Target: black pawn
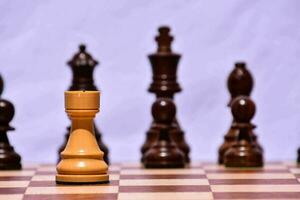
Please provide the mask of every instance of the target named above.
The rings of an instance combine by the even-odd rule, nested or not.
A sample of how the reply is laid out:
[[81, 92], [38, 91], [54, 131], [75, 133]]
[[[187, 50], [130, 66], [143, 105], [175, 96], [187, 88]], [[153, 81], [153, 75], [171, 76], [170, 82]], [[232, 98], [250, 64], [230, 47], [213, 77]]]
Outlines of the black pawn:
[[15, 152], [13, 147], [10, 145], [9, 140], [7, 136], [7, 131], [10, 131], [15, 129], [9, 125], [9, 122], [13, 119], [14, 113], [15, 112], [13, 104], [6, 100], [2, 99], [0, 99], [0, 170], [10, 170], [21, 169], [21, 157]]
[[156, 126], [158, 133], [158, 139], [150, 148], [145, 154], [144, 159], [144, 163], [143, 163], [146, 168], [183, 168], [185, 164], [185, 158], [184, 154], [177, 146], [175, 142], [171, 138], [172, 123], [176, 114], [176, 109], [175, 105], [171, 99], [165, 98], [158, 98], [152, 106], [152, 113]]
[[[79, 47], [79, 52], [74, 55], [72, 59], [68, 62], [68, 64], [71, 68], [73, 75], [72, 83], [69, 89], [69, 90], [74, 91], [83, 90], [96, 91], [98, 90], [94, 82], [93, 76], [94, 68], [98, 65], [98, 61], [95, 60], [86, 50], [86, 46], [82, 44]], [[96, 139], [100, 148], [104, 153], [104, 159], [107, 164], [109, 164], [109, 151], [107, 147], [103, 142], [102, 139], [102, 135], [96, 125], [97, 124], [94, 124], [95, 134]], [[64, 142], [60, 147], [58, 151], [59, 155], [58, 157], [60, 160], [60, 153], [64, 150], [68, 140], [70, 131], [70, 127], [71, 126], [67, 127], [67, 131], [65, 134], [65, 138]]]
[[[239, 96], [250, 96], [253, 88], [254, 82], [253, 78], [250, 72], [246, 67], [246, 63], [242, 62], [236, 62], [234, 68], [229, 75], [228, 79], [227, 80], [227, 86], [231, 97], [229, 102], [227, 106], [230, 107], [231, 102], [232, 104], [233, 99]], [[235, 141], [237, 137], [238, 131], [238, 130], [233, 127], [234, 121], [233, 121], [230, 127], [230, 128], [225, 135], [223, 144], [219, 147], [218, 154], [218, 162], [219, 164], [223, 164], [224, 160], [224, 155], [225, 153], [231, 146]], [[257, 137], [254, 132], [252, 135], [253, 142], [263, 151], [262, 147], [261, 146], [257, 141]]]
[[233, 115], [235, 123], [232, 125], [236, 128], [238, 132], [237, 139], [233, 145], [225, 152], [224, 159], [224, 163], [226, 167], [263, 167], [263, 153], [253, 141], [252, 134], [252, 130], [256, 127], [251, 123], [251, 119], [255, 116], [255, 105], [253, 101], [248, 97], [244, 96], [236, 97], [232, 102], [231, 107], [231, 111]]

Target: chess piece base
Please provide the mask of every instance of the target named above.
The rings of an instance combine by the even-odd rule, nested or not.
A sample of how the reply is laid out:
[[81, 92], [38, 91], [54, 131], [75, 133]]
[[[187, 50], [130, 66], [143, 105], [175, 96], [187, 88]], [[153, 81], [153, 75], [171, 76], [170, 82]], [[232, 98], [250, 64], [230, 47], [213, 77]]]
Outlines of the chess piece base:
[[245, 147], [235, 145], [227, 151], [224, 156], [224, 163], [226, 167], [263, 167], [263, 159], [262, 152], [254, 145], [249, 146]]
[[185, 166], [185, 158], [183, 153], [173, 144], [169, 144], [169, 145], [164, 142], [158, 142], [149, 149], [146, 153], [144, 157], [143, 163], [146, 169], [147, 168], [184, 168]]
[[109, 181], [109, 176], [108, 174], [96, 175], [71, 175], [57, 174], [56, 177], [56, 182], [59, 183], [108, 183]]
[[[22, 168], [22, 166], [20, 162], [19, 161], [15, 162], [2, 164], [0, 166], [0, 170], [21, 170]], [[1, 160], [0, 162], [2, 162]]]
[[[218, 151], [218, 163], [220, 164], [224, 164], [224, 155], [228, 149], [234, 145], [237, 139], [239, 133], [238, 129], [234, 128], [231, 127], [228, 132], [224, 137], [224, 142], [220, 147]], [[254, 145], [262, 152], [263, 152], [263, 148], [261, 146], [258, 142], [257, 140], [257, 136], [252, 132], [251, 131], [252, 142], [253, 140], [253, 145]]]
[[105, 162], [101, 160], [93, 159], [64, 159], [60, 161], [61, 162], [57, 165], [57, 169], [56, 182], [71, 183], [97, 183], [95, 182], [101, 183], [108, 182], [109, 180], [109, 175], [107, 174], [107, 170], [108, 168]]
[[[171, 135], [170, 135], [175, 143], [176, 143], [177, 147], [181, 150], [185, 157], [185, 161], [187, 164], [191, 162], [190, 161], [189, 155], [190, 149], [184, 138], [184, 133], [179, 127], [176, 123], [178, 122], [174, 123], [173, 124], [173, 130], [171, 131]], [[146, 152], [149, 150], [152, 145], [154, 145], [158, 138], [159, 133], [157, 129], [157, 125], [154, 123], [152, 123], [152, 124], [149, 131], [147, 132], [147, 136], [146, 140], [141, 149], [142, 155], [141, 162], [143, 163]]]
[[107, 173], [107, 166], [105, 162], [100, 160], [92, 159], [63, 159], [65, 160], [61, 160], [57, 167], [58, 172], [56, 176], [56, 182], [59, 183], [105, 183], [109, 181], [109, 176]]
[[21, 163], [21, 159], [20, 155], [15, 152], [13, 147], [9, 145], [2, 143], [0, 143], [0, 170], [18, 170], [22, 168]]

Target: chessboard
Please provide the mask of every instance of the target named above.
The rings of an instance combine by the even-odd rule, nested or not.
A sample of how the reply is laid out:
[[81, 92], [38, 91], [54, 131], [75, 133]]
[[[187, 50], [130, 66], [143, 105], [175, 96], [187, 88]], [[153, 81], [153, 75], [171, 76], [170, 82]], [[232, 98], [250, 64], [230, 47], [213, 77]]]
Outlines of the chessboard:
[[294, 163], [267, 163], [264, 168], [259, 169], [247, 168], [242, 169], [238, 168], [232, 168], [228, 169], [218, 165], [210, 163], [195, 163], [187, 168], [181, 169], [144, 169], [138, 164], [133, 163], [119, 164], [114, 164], [109, 167], [110, 182], [106, 184], [76, 185], [66, 185], [56, 184], [55, 179], [55, 165], [25, 165], [21, 171], [0, 171], [0, 199], [11, 200], [25, 199], [26, 200], [70, 199], [75, 200], [79, 199], [124, 200], [148, 200], [152, 199], [159, 200], [190, 200], [231, 199], [285, 199], [300, 199], [300, 170]]

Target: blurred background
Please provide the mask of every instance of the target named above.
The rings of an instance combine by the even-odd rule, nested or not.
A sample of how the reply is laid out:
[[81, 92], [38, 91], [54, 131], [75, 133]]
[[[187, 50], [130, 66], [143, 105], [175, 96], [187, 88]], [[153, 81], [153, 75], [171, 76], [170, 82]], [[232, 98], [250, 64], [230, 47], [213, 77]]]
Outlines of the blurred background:
[[129, 1], [62, 1], [56, 0], [34, 1], [21, 1], [1, 0], [0, 5], [0, 72], [5, 82], [2, 98], [8, 99], [15, 104], [16, 114], [11, 124], [17, 130], [9, 133], [9, 137], [17, 152], [21, 154], [24, 162], [55, 162], [57, 158], [57, 150], [63, 142], [66, 129], [70, 122], [64, 110], [63, 92], [71, 85], [71, 69], [65, 64], [78, 50], [79, 43], [86, 43], [88, 52], [101, 63], [96, 67], [94, 76], [96, 84], [102, 93], [101, 102], [101, 112], [97, 115], [96, 123], [103, 134], [103, 140], [110, 150], [110, 158], [113, 162], [124, 161], [138, 161], [140, 157], [140, 148], [145, 139], [145, 134], [152, 120], [150, 109], [155, 96], [146, 92], [151, 81], [151, 69], [147, 56], [156, 50], [154, 38], [160, 25], [169, 25], [174, 38], [173, 51], [183, 54], [178, 69], [178, 80], [184, 91], [175, 96], [178, 112], [178, 119], [186, 134], [185, 136], [192, 149], [191, 156], [193, 160], [216, 161], [218, 148], [230, 125], [232, 117], [227, 106], [229, 96], [226, 86], [226, 80], [236, 61], [245, 61], [255, 80], [255, 85], [252, 96], [257, 106], [257, 112], [253, 122], [257, 127], [256, 132], [265, 151], [265, 160], [296, 160], [296, 149], [300, 146], [300, 67], [299, 63], [300, 43], [300, 0], [248, 1], [231, 0], [225, 1], [168, 0], [160, 1], [133, 0]]

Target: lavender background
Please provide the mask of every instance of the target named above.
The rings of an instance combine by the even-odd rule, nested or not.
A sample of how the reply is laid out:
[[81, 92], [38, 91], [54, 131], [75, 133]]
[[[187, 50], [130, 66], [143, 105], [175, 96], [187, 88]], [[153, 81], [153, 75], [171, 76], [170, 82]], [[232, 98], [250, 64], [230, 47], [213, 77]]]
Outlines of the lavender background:
[[101, 63], [94, 72], [97, 85], [102, 91], [101, 104], [101, 112], [96, 119], [97, 124], [104, 134], [103, 139], [109, 147], [112, 161], [137, 161], [140, 157], [140, 149], [151, 121], [150, 108], [155, 97], [146, 91], [151, 81], [151, 69], [146, 55], [155, 51], [156, 47], [153, 39], [157, 32], [157, 27], [161, 25], [169, 25], [175, 38], [173, 50], [183, 55], [180, 64], [178, 74], [179, 81], [184, 90], [176, 96], [179, 120], [186, 133], [186, 138], [192, 148], [192, 160], [208, 160], [215, 161], [217, 157], [217, 149], [223, 140], [223, 136], [229, 127], [231, 116], [226, 106], [229, 97], [226, 87], [226, 79], [235, 61], [245, 60], [256, 80], [252, 97], [257, 103], [257, 113], [253, 121], [258, 126], [256, 130], [260, 142], [264, 147], [266, 160], [292, 160], [296, 158], [296, 151], [300, 143], [300, 67], [299, 63], [300, 47], [299, 0], [247, 1], [232, 0], [224, 1], [169, 0], [165, 1], [126, 0], [114, 1], [23, 1], [1, 0], [0, 5], [0, 71], [5, 81], [5, 87], [2, 97], [11, 100], [16, 108], [16, 114], [11, 124], [16, 127], [16, 131], [9, 133], [11, 142], [22, 156], [24, 161], [45, 162], [54, 162], [57, 158], [57, 149], [61, 145], [69, 121], [64, 111], [63, 92], [69, 87], [71, 80], [71, 71], [65, 64], [77, 50], [78, 44], [82, 42], [87, 44], [88, 51]]

